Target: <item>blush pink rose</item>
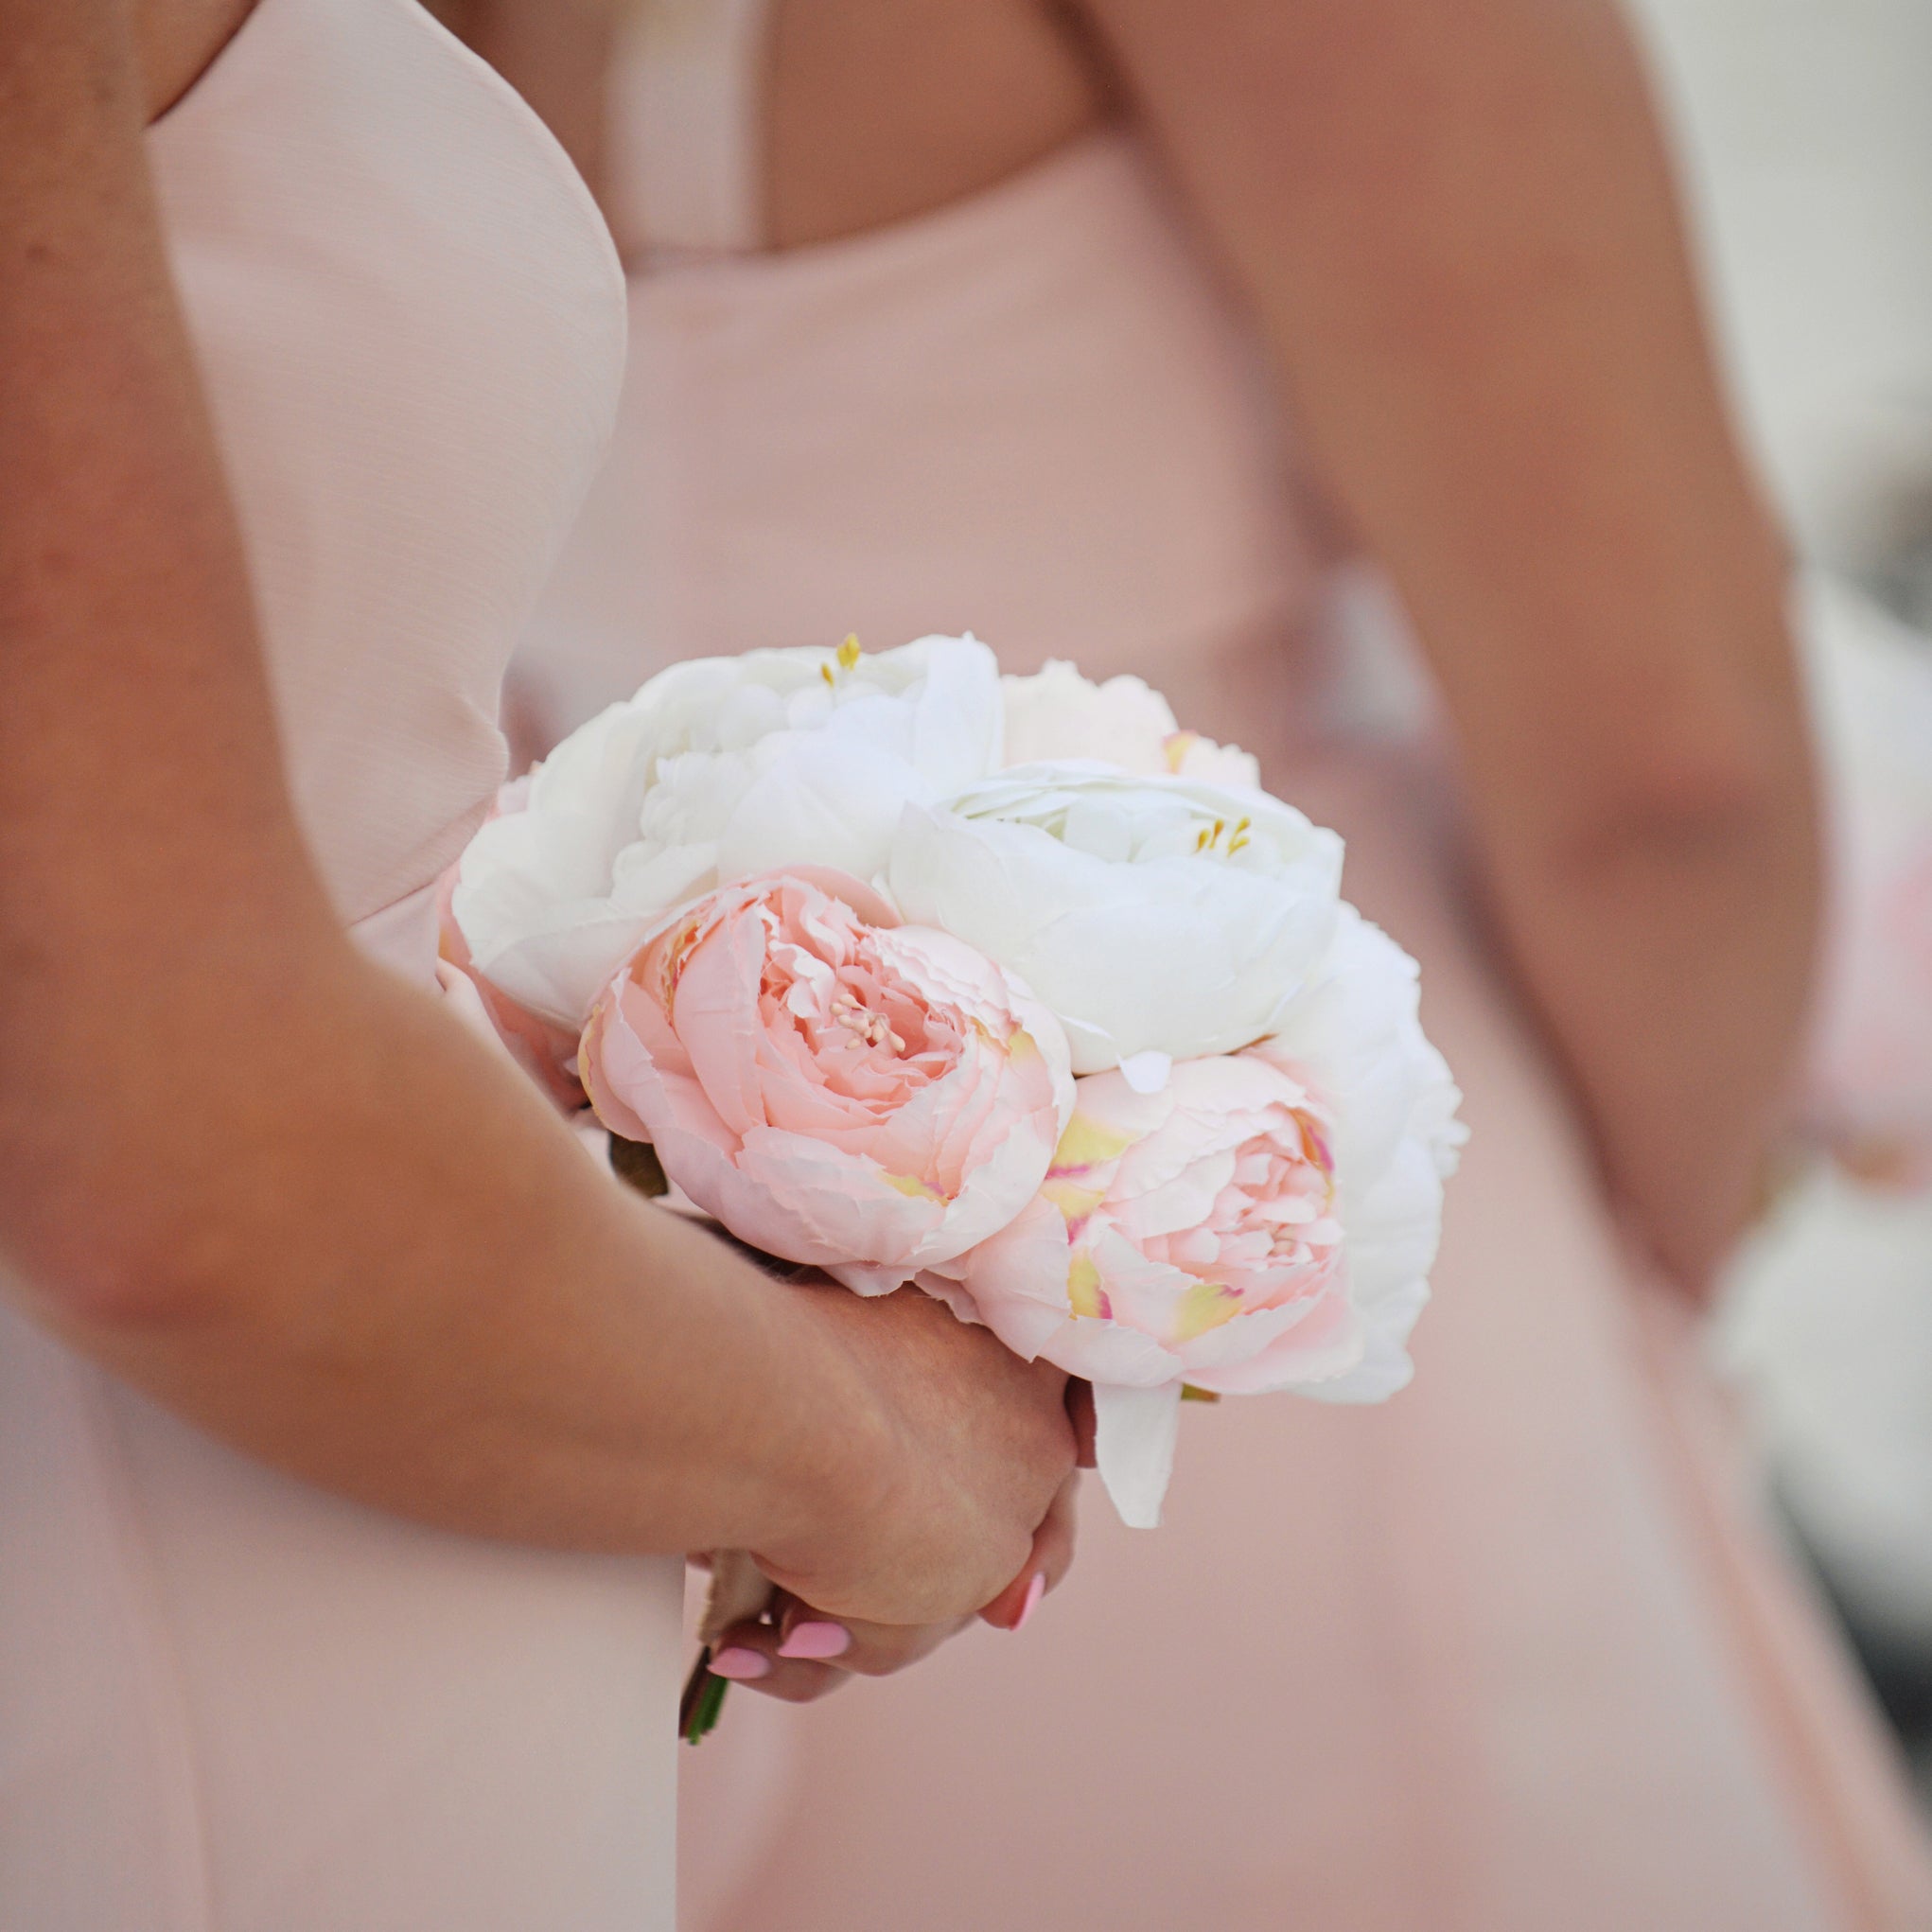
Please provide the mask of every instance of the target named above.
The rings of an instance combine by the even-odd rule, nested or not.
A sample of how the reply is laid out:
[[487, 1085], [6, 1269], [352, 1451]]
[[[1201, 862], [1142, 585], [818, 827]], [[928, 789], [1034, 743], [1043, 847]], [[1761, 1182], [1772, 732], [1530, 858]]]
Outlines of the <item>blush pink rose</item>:
[[1014, 980], [969, 947], [938, 931], [903, 925], [877, 892], [844, 873], [803, 869], [739, 882], [708, 894], [647, 941], [596, 1001], [583, 1037], [580, 1068], [597, 1115], [617, 1134], [653, 1143], [668, 1178], [739, 1238], [771, 1255], [821, 1268], [862, 1293], [886, 1292], [998, 1233], [1029, 1203], [1045, 1178], [1072, 1098], [1069, 1046], [1060, 1024]]

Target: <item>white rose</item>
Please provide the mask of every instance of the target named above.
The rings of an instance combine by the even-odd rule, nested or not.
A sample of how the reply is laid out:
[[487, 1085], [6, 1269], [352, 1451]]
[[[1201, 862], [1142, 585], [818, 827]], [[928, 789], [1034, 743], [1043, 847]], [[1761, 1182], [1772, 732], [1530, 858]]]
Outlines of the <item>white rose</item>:
[[663, 915], [724, 881], [803, 861], [869, 878], [884, 869], [898, 818], [908, 804], [931, 804], [999, 768], [1003, 720], [993, 655], [975, 639], [932, 637], [873, 656], [799, 648], [677, 663], [568, 737], [532, 777], [523, 809], [485, 825], [464, 854], [451, 907], [480, 974], [530, 1011], [561, 1026], [580, 1027], [609, 978]]
[[1220, 784], [1258, 787], [1259, 764], [1251, 755], [1181, 729], [1166, 698], [1136, 676], [1120, 675], [1098, 685], [1083, 677], [1073, 664], [1054, 659], [1033, 676], [1003, 676], [1007, 765], [1017, 766], [1046, 761], [1099, 760], [1138, 775], [1176, 775]]
[[1272, 1034], [1326, 953], [1335, 930], [1343, 842], [1266, 793], [1172, 777], [1133, 777], [1095, 764], [1064, 763], [1018, 768], [968, 787], [940, 809], [909, 805], [893, 842], [886, 881], [905, 920], [948, 931], [1015, 975], [1062, 1019], [1072, 1043], [1075, 1072], [1091, 1075], [1121, 1064], [1133, 1084], [1159, 1086], [1168, 1061], [1236, 1050]]

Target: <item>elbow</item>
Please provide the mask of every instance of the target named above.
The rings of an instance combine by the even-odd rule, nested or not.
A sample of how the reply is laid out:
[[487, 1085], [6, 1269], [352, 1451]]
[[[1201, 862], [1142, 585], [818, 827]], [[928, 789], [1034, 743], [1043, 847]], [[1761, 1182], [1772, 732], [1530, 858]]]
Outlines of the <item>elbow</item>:
[[1530, 844], [1545, 869], [1579, 878], [1660, 869], [1691, 872], [1748, 863], [1756, 870], [1768, 863], [1785, 874], [1794, 887], [1812, 887], [1819, 863], [1816, 784], [1810, 746], [1801, 729], [1773, 731], [1721, 718], [1660, 728], [1623, 746], [1590, 747], [1548, 778], [1543, 809], [1524, 812]]
[[78, 1340], [179, 1332], [215, 1326], [229, 1312], [224, 1275], [204, 1232], [209, 1218], [193, 1212], [193, 1202], [178, 1199], [164, 1208], [137, 1186], [118, 1186], [93, 1162], [13, 1164], [14, 1180], [0, 1191], [0, 1270], [22, 1301], [48, 1326]]

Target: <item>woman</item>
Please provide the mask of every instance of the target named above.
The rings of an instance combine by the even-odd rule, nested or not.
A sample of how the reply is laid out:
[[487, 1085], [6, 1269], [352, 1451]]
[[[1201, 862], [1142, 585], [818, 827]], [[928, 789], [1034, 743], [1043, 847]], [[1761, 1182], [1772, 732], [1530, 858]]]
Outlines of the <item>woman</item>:
[[919, 1298], [781, 1292], [708, 1238], [633, 1202], [434, 999], [433, 881], [484, 809], [502, 764], [494, 720], [499, 672], [604, 444], [621, 368], [617, 265], [583, 187], [521, 102], [410, 0], [0, 0], [0, 1923], [24, 1932], [419, 1932], [671, 1926], [671, 1797], [682, 1551], [749, 1548], [797, 1598], [791, 1622], [840, 1618], [860, 1667], [887, 1669], [975, 1609], [1010, 1627], [1039, 1575], [1060, 1573], [1073, 1444], [1060, 1386]]
[[[1161, 1535], [1091, 1531], [1081, 1576], [996, 1686], [961, 1652], [887, 1694], [834, 1700], [799, 1725], [790, 1797], [717, 1925], [967, 1932], [992, 1923], [1335, 1928], [1855, 1928], [1923, 1924], [1932, 1891], [1892, 1765], [1841, 1664], [1733, 1494], [1690, 1311], [1741, 1222], [1789, 1080], [1815, 941], [1814, 807], [1783, 609], [1784, 564], [1719, 399], [1640, 64], [1609, 0], [676, 0], [558, 10], [496, 3], [469, 11], [479, 41], [544, 107], [602, 191], [631, 271], [632, 366], [615, 448], [533, 630], [525, 697], [554, 731], [678, 655], [973, 626], [1021, 670], [1051, 653], [1164, 686], [1186, 723], [1259, 752], [1273, 785], [1350, 834], [1350, 892], [1422, 959], [1431, 1027], [1466, 1088], [1473, 1142], [1455, 1188], [1414, 1389], [1374, 1414], [1257, 1403], [1196, 1414]], [[1302, 505], [1311, 477], [1400, 589], [1440, 685], [1461, 771], [1451, 793], [1427, 746], [1337, 743], [1306, 646], [1324, 529]], [[692, 1814], [700, 1848], [746, 1830]]]

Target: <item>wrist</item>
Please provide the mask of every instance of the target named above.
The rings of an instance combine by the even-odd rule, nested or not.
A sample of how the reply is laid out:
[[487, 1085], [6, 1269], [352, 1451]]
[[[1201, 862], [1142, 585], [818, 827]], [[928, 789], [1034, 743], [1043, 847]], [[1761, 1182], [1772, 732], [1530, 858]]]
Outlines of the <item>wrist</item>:
[[904, 1465], [897, 1428], [887, 1402], [853, 1343], [855, 1321], [866, 1319], [866, 1308], [831, 1283], [811, 1282], [775, 1290], [784, 1297], [786, 1319], [780, 1345], [780, 1369], [790, 1388], [795, 1426], [782, 1435], [762, 1488], [757, 1527], [746, 1545], [775, 1573], [796, 1574], [817, 1571], [828, 1551], [851, 1540], [855, 1528], [890, 1515]]

